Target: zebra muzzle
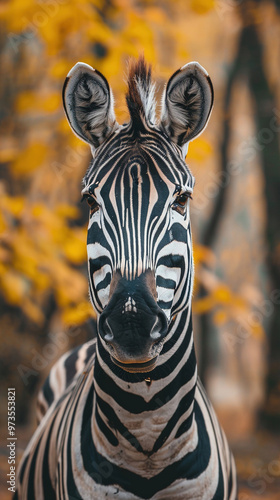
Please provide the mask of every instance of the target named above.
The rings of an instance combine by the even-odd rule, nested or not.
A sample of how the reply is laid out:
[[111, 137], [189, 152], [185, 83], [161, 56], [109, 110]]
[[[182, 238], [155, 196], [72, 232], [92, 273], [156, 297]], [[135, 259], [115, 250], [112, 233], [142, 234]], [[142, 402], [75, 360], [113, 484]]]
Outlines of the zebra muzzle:
[[133, 373], [143, 373], [151, 371], [155, 366], [159, 355], [163, 346], [164, 339], [168, 331], [168, 321], [164, 312], [158, 305], [156, 301], [156, 291], [152, 288], [155, 283], [154, 275], [149, 270], [139, 276], [135, 280], [129, 281], [122, 277], [118, 273], [118, 280], [115, 279], [113, 291], [108, 304], [104, 309], [101, 314], [98, 321], [98, 332], [105, 348], [109, 353], [114, 363], [126, 371]]

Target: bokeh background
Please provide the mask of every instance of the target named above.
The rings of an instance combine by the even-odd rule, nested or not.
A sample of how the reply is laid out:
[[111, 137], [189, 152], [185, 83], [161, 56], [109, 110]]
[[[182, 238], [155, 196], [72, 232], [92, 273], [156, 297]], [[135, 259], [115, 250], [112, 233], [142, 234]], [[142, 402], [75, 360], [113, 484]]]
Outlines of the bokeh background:
[[165, 82], [174, 71], [187, 62], [197, 60], [208, 70], [216, 90], [214, 110], [206, 132], [190, 145], [187, 162], [196, 178], [192, 215], [196, 275], [194, 301], [195, 331], [200, 374], [217, 411], [235, 454], [239, 478], [239, 500], [278, 499], [280, 488], [280, 227], [280, 163], [279, 142], [280, 120], [280, 1], [248, 0], [3, 0], [0, 5], [0, 288], [0, 375], [1, 385], [0, 408], [1, 428], [0, 463], [1, 473], [0, 494], [2, 499], [11, 497], [7, 491], [7, 387], [16, 387], [17, 457], [18, 461], [36, 425], [35, 410], [36, 393], [55, 360], [68, 348], [83, 342], [93, 335], [92, 312], [87, 293], [86, 244], [87, 207], [80, 204], [81, 180], [90, 161], [89, 148], [71, 133], [63, 113], [61, 91], [66, 74], [77, 61], [83, 61], [98, 69], [107, 77], [114, 91], [118, 121], [124, 122], [127, 118], [124, 94], [128, 58], [143, 54], [153, 67], [159, 101]]

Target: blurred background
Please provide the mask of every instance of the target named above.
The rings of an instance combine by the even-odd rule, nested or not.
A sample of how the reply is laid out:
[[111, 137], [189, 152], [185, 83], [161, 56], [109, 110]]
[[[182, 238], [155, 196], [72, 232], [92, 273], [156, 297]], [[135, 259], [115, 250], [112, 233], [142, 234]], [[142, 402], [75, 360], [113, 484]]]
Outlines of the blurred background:
[[55, 360], [69, 348], [85, 341], [93, 335], [92, 312], [87, 293], [86, 247], [87, 206], [80, 204], [81, 181], [90, 161], [89, 148], [72, 134], [63, 113], [61, 91], [66, 74], [77, 61], [85, 61], [106, 75], [114, 91], [118, 121], [124, 122], [127, 118], [124, 94], [128, 58], [143, 54], [153, 67], [159, 100], [166, 81], [174, 71], [189, 61], [196, 60], [206, 68], [213, 81], [215, 93], [214, 110], [206, 132], [190, 145], [187, 161], [197, 180], [192, 205], [192, 220], [196, 274], [194, 301], [195, 333], [200, 374], [228, 437], [235, 454], [239, 478], [239, 500], [279, 499], [280, 484], [280, 164], [279, 140], [280, 122], [280, 2], [251, 0], [3, 0], [0, 5], [0, 287], [0, 413], [1, 423], [0, 464], [1, 473], [0, 492], [2, 499], [10, 497], [7, 491], [7, 388], [16, 388], [16, 428], [18, 461], [36, 425], [35, 410], [36, 394]]

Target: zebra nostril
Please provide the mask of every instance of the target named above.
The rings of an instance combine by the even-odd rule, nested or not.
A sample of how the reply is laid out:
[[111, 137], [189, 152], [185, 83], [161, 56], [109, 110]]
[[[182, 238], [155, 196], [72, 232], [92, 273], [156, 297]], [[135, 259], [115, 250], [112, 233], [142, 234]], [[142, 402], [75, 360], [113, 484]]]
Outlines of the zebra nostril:
[[99, 324], [99, 332], [102, 338], [107, 342], [111, 342], [114, 338], [114, 336], [108, 321], [107, 318], [102, 318], [101, 316]]
[[162, 337], [161, 336], [158, 326], [157, 328], [157, 322], [156, 324], [153, 328], [150, 334], [150, 336], [153, 340], [157, 340]]
[[156, 320], [151, 331], [150, 336], [152, 339], [156, 341], [162, 338], [166, 335], [167, 331], [167, 320], [166, 316], [163, 312], [159, 312]]

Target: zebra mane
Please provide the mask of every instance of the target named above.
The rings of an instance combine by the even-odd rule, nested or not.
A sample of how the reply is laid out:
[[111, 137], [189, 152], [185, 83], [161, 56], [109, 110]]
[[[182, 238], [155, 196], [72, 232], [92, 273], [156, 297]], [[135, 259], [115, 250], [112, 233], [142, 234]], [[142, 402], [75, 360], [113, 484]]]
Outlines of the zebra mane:
[[147, 64], [143, 56], [141, 56], [136, 60], [130, 61], [129, 66], [127, 84], [128, 82], [128, 92], [126, 96], [126, 99], [131, 119], [132, 124], [136, 129], [141, 128], [146, 125], [151, 125], [155, 123], [155, 110], [156, 104], [154, 96], [155, 90], [155, 85], [152, 81], [151, 76], [151, 66]]

